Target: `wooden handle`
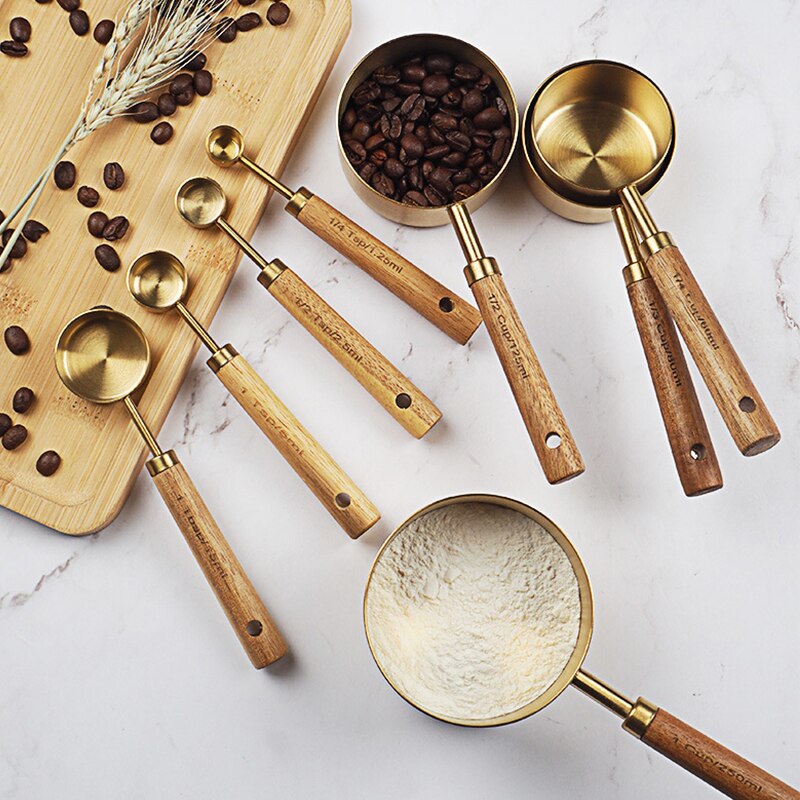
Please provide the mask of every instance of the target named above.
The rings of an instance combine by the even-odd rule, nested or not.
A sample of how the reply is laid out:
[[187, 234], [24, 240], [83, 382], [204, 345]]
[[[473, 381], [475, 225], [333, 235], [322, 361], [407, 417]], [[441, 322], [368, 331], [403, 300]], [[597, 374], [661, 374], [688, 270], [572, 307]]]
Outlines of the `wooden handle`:
[[305, 226], [453, 339], [464, 345], [483, 321], [478, 310], [316, 195], [308, 199], [297, 217]]
[[659, 708], [641, 740], [655, 750], [735, 800], [799, 800], [800, 794], [796, 790]]
[[287, 646], [252, 584], [181, 463], [177, 463], [153, 476], [154, 483], [180, 529], [254, 667], [261, 669], [281, 658], [288, 652]]
[[420, 439], [441, 417], [441, 412], [414, 384], [394, 367], [389, 361], [290, 269], [286, 268], [268, 284], [268, 290], [339, 362], [408, 432]]
[[671, 246], [658, 251], [647, 260], [647, 266], [698, 367], [735, 442], [744, 456], [755, 455], [773, 447], [780, 439], [780, 433], [767, 408], [689, 268], [677, 247]]
[[557, 483], [579, 475], [584, 471], [584, 463], [507, 290], [500, 274], [492, 274], [475, 281], [471, 287], [534, 447], [547, 479], [551, 483]]
[[648, 276], [628, 284], [628, 294], [677, 470], [684, 491], [687, 496], [695, 496], [721, 488], [723, 483], [716, 455], [697, 397], [675, 326], [652, 278]]
[[358, 487], [305, 428], [267, 385], [243, 356], [237, 355], [217, 371], [217, 376], [238, 403], [244, 409], [328, 511], [351, 538], [356, 539], [380, 519], [380, 513]]

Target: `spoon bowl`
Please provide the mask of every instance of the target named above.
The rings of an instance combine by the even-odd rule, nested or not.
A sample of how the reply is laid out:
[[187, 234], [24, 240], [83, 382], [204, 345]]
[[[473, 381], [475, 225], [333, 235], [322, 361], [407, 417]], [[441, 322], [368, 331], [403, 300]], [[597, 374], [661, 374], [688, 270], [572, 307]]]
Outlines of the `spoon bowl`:
[[222, 187], [215, 181], [209, 178], [198, 177], [190, 179], [182, 184], [177, 191], [175, 200], [176, 208], [183, 219], [194, 227], [202, 229], [212, 227], [224, 214], [227, 208], [227, 199]]
[[206, 137], [205, 146], [209, 158], [217, 165], [225, 168], [237, 164], [244, 152], [244, 140], [242, 134], [236, 128], [226, 125], [222, 125], [214, 128]]
[[154, 251], [141, 256], [132, 263], [127, 274], [127, 286], [134, 299], [140, 304], [154, 311], [166, 311], [173, 308], [184, 299], [188, 288], [188, 276], [183, 263], [173, 254], [163, 251]]

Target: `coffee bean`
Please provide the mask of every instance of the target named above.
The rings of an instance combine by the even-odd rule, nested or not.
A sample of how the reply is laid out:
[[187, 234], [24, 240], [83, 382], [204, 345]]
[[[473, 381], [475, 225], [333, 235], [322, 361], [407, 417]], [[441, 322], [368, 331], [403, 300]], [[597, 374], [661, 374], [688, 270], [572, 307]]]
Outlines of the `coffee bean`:
[[235, 24], [239, 31], [244, 32], [251, 30], [262, 25], [263, 21], [258, 13], [254, 12], [250, 12], [245, 14], [237, 19]]
[[194, 86], [190, 86], [184, 91], [174, 96], [177, 106], [189, 106], [194, 99], [195, 95]]
[[193, 51], [189, 56], [184, 68], [192, 72], [202, 70], [206, 66], [207, 58], [205, 54], [201, 52]]
[[7, 450], [13, 450], [20, 446], [27, 438], [28, 432], [25, 426], [20, 424], [14, 424], [2, 435], [2, 445]]
[[358, 166], [364, 162], [367, 154], [364, 145], [357, 141], [352, 140], [345, 143], [344, 148], [345, 154], [351, 164]]
[[424, 155], [426, 159], [433, 160], [437, 160], [448, 154], [451, 150], [447, 144], [436, 144], [426, 149]]
[[93, 34], [94, 39], [99, 43], [105, 45], [111, 40], [115, 29], [115, 25], [114, 21], [106, 19], [102, 19], [95, 27]]
[[377, 166], [371, 162], [368, 162], [360, 169], [359, 174], [362, 179], [368, 182], [370, 181], [372, 177], [377, 171]]
[[427, 75], [427, 72], [420, 62], [414, 62], [403, 65], [401, 72], [402, 80], [409, 83], [421, 83]]
[[68, 12], [71, 12], [78, 9], [80, 6], [80, 0], [57, 0], [59, 5], [63, 9]]
[[49, 3], [52, 1], [50, 0], [37, 0], [35, 1], [39, 4], [44, 4]]
[[340, 122], [340, 130], [344, 131], [348, 131], [353, 128], [357, 120], [357, 116], [356, 111], [352, 108], [347, 108]]
[[371, 162], [377, 166], [381, 168], [388, 158], [388, 154], [385, 148], [380, 148], [373, 150], [369, 157]]
[[244, 6], [249, 6], [254, 4], [256, 0], [238, 0], [239, 5]]
[[481, 70], [475, 65], [467, 63], [461, 63], [456, 65], [453, 72], [454, 77], [462, 81], [476, 81], [481, 75]]
[[401, 148], [406, 152], [409, 158], [414, 159], [421, 158], [425, 150], [424, 144], [420, 138], [412, 133], [410, 133], [403, 136], [400, 141]]
[[41, 454], [37, 460], [36, 464], [36, 468], [39, 473], [46, 477], [52, 476], [58, 469], [61, 463], [61, 458], [57, 452], [52, 450], [48, 450]]
[[69, 24], [75, 34], [79, 36], [83, 36], [87, 34], [90, 29], [90, 21], [86, 12], [81, 9], [70, 12], [69, 17]]
[[[24, 257], [27, 252], [27, 244], [24, 238], [21, 235], [16, 241], [10, 251], [9, 258], [15, 260]], [[7, 245], [14, 232], [14, 228], [7, 228], [0, 238], [1, 249]]]
[[385, 196], [390, 197], [394, 194], [395, 188], [394, 183], [391, 178], [381, 172], [377, 172], [372, 178], [371, 185], [379, 192]]
[[198, 96], [206, 96], [210, 93], [213, 85], [213, 75], [207, 70], [198, 70], [194, 76], [194, 89]]
[[278, 1], [280, 2], [273, 2], [267, 10], [266, 18], [269, 23], [274, 26], [280, 26], [286, 23], [290, 16], [290, 8], [286, 3]]
[[12, 354], [19, 355], [27, 353], [30, 348], [30, 342], [28, 336], [20, 326], [13, 325], [5, 329], [4, 334], [4, 340], [6, 345]]
[[124, 185], [125, 179], [124, 171], [121, 165], [117, 162], [109, 162], [104, 166], [103, 175], [103, 180], [106, 187], [111, 190], [118, 190]]
[[42, 235], [49, 232], [49, 229], [42, 223], [36, 220], [30, 219], [24, 225], [22, 231], [23, 235], [28, 241], [33, 243], [38, 242]]
[[224, 17], [216, 24], [216, 35], [219, 40], [225, 43], [229, 43], [235, 40], [238, 30], [232, 17]]
[[177, 104], [174, 97], [168, 92], [160, 94], [157, 100], [157, 106], [160, 113], [165, 116], [171, 116], [175, 111], [177, 107]]
[[193, 87], [193, 75], [188, 73], [181, 73], [171, 81], [168, 88], [170, 93], [175, 96], [187, 90], [188, 88]]
[[116, 251], [112, 246], [106, 244], [102, 244], [95, 248], [95, 257], [99, 264], [106, 270], [110, 272], [116, 271], [120, 266], [120, 259]]
[[17, 57], [17, 58], [26, 56], [28, 52], [27, 46], [23, 43], [10, 40], [6, 40], [1, 42], [0, 43], [0, 53], [12, 57]]
[[166, 122], [161, 122], [152, 129], [150, 136], [153, 142], [159, 145], [162, 145], [168, 142], [172, 137], [174, 130], [170, 123]]
[[484, 109], [486, 103], [486, 99], [483, 93], [476, 89], [472, 89], [465, 94], [461, 102], [461, 106], [464, 113], [472, 117], [480, 111]]
[[446, 202], [444, 195], [432, 186], [428, 185], [424, 189], [423, 193], [429, 204], [435, 206], [440, 206], [445, 204]]
[[31, 24], [25, 17], [13, 17], [9, 24], [9, 28], [11, 39], [19, 43], [24, 43], [30, 41], [31, 31]]
[[130, 110], [133, 119], [138, 123], [148, 123], [153, 121], [158, 118], [160, 114], [158, 107], [155, 103], [148, 101], [144, 101], [134, 105]]
[[429, 205], [428, 200], [422, 192], [415, 190], [410, 190], [402, 198], [402, 202], [411, 205], [420, 206], [424, 207]]
[[467, 183], [462, 183], [455, 186], [452, 195], [453, 201], [463, 201], [476, 192], [476, 190], [472, 186]]
[[5, 413], [0, 413], [0, 436], [1, 438], [12, 425], [12, 421], [9, 415]]
[[382, 110], [380, 106], [374, 103], [367, 103], [360, 108], [357, 113], [357, 116], [360, 121], [365, 121], [371, 124], [377, 121], [382, 115]]
[[473, 118], [475, 125], [479, 128], [485, 129], [490, 131], [500, 127], [503, 123], [503, 116], [499, 110], [495, 107], [488, 107], [476, 114]]
[[430, 73], [440, 73], [448, 75], [453, 71], [455, 64], [454, 60], [449, 54], [433, 54], [426, 57], [424, 62], [426, 70]]
[[70, 189], [74, 185], [76, 178], [76, 169], [74, 164], [69, 161], [60, 161], [56, 166], [54, 170], [54, 180], [58, 188], [64, 190]]
[[119, 215], [110, 219], [103, 229], [102, 234], [103, 238], [109, 241], [116, 241], [124, 238], [128, 231], [129, 227], [129, 222], [126, 217]]
[[464, 153], [468, 152], [471, 148], [471, 142], [470, 137], [459, 131], [455, 130], [446, 134], [445, 138], [452, 149], [459, 152]]
[[86, 207], [95, 207], [98, 203], [100, 199], [99, 193], [94, 188], [84, 185], [79, 188], [77, 192], [77, 198], [80, 203]]
[[34, 391], [27, 387], [20, 387], [14, 394], [12, 401], [13, 410], [18, 413], [24, 413], [28, 411], [33, 403], [35, 398]]
[[374, 81], [369, 80], [362, 83], [355, 89], [351, 97], [352, 101], [357, 105], [364, 105], [377, 99], [380, 95], [380, 86]]
[[502, 164], [505, 160], [510, 150], [510, 140], [507, 138], [496, 139], [491, 149], [490, 156], [491, 162], [496, 165]]
[[449, 167], [460, 167], [466, 162], [466, 153], [456, 150], [452, 150], [451, 152], [441, 158], [441, 163]]
[[458, 120], [450, 114], [443, 112], [437, 112], [433, 114], [432, 113], [430, 121], [441, 133], [446, 133], [450, 131], [455, 131], [458, 127]]
[[452, 176], [452, 170], [439, 166], [437, 166], [431, 174], [429, 180], [432, 185], [441, 192], [449, 194], [453, 191]]
[[364, 143], [371, 133], [371, 127], [367, 122], [359, 120], [352, 128], [351, 132], [352, 138], [359, 142]]
[[382, 133], [376, 133], [371, 136], [365, 141], [364, 146], [367, 151], [370, 152], [380, 147], [386, 143], [386, 140]]
[[392, 97], [384, 99], [381, 103], [383, 110], [389, 112], [393, 112], [397, 110], [403, 101], [401, 97]]
[[436, 73], [425, 78], [421, 84], [422, 92], [424, 95], [436, 98], [445, 94], [450, 89], [450, 82], [446, 75]]
[[385, 163], [383, 169], [386, 175], [393, 179], [397, 179], [405, 174], [405, 166], [396, 158], [391, 157]]
[[380, 130], [384, 137], [393, 140], [399, 139], [402, 133], [402, 123], [400, 118], [398, 115], [391, 113], [387, 113], [382, 116], [380, 122]]
[[495, 100], [495, 106], [504, 118], [508, 116], [508, 107], [504, 99], [498, 96]]
[[87, 227], [90, 234], [96, 238], [102, 238], [104, 228], [108, 224], [109, 220], [108, 216], [103, 211], [96, 211], [89, 215], [87, 222]]
[[390, 65], [377, 67], [372, 74], [373, 79], [379, 84], [383, 86], [391, 86], [400, 82], [401, 75], [400, 71], [397, 67]]

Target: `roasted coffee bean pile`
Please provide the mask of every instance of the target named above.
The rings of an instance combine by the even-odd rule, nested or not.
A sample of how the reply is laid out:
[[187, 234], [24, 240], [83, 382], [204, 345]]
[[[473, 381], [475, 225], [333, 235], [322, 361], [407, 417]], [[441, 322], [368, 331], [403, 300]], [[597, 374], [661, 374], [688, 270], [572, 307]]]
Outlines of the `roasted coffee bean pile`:
[[400, 64], [379, 67], [353, 91], [340, 124], [340, 134], [346, 156], [364, 181], [386, 197], [414, 206], [440, 206], [466, 199], [491, 181], [498, 173], [510, 153], [512, 144], [509, 111], [493, 79], [474, 64], [459, 62], [448, 54], [432, 54], [411, 59]]
[[[22, 232], [22, 236], [18, 238], [11, 250], [9, 257], [0, 269], [0, 273], [4, 272], [10, 268], [13, 261], [23, 258], [28, 252], [28, 242], [33, 243], [38, 242], [42, 235], [49, 232], [47, 226], [36, 220], [30, 219], [23, 225]], [[4, 248], [11, 238], [15, 230], [12, 226], [5, 230], [0, 238], [0, 251]], [[5, 219], [5, 215], [0, 210], [0, 223]]]

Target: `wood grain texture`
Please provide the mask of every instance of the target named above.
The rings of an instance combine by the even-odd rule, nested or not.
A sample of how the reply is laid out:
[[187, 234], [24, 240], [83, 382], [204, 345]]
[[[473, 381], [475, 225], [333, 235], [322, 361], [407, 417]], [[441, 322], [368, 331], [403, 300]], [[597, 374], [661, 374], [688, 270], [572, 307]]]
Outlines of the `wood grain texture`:
[[649, 746], [728, 796], [737, 800], [800, 800], [799, 792], [663, 710], [659, 709], [642, 739]]
[[440, 410], [403, 374], [294, 272], [287, 268], [268, 286], [268, 290], [284, 307], [380, 404], [396, 420], [410, 433], [417, 438], [424, 436], [442, 416]]
[[[582, 458], [505, 285], [501, 275], [493, 274], [474, 282], [471, 287], [520, 412], [546, 477], [551, 484], [558, 483], [581, 474], [585, 470]], [[553, 434], [561, 440], [557, 447], [551, 446]]]
[[721, 472], [714, 448], [698, 399], [674, 323], [652, 278], [648, 276], [628, 284], [627, 291], [658, 402], [675, 464], [684, 491], [687, 496], [696, 496], [721, 488], [723, 484]]
[[234, 553], [199, 494], [182, 464], [178, 463], [152, 477], [153, 481], [181, 531], [254, 667], [262, 669], [287, 654], [288, 647]]
[[755, 455], [771, 448], [780, 441], [780, 433], [765, 404], [678, 248], [673, 246], [665, 248], [647, 259], [647, 266], [699, 369], [736, 444], [745, 456]]
[[[59, 191], [50, 180], [34, 215], [51, 230], [0, 278], [0, 330], [15, 323], [26, 329], [32, 342], [30, 354], [16, 358], [0, 343], [0, 411], [11, 413], [11, 396], [18, 386], [29, 385], [39, 398], [24, 420], [30, 431], [28, 441], [15, 452], [0, 450], [0, 504], [69, 534], [85, 534], [106, 526], [119, 511], [145, 459], [145, 448], [121, 406], [94, 406], [77, 399], [61, 385], [52, 363], [56, 334], [70, 318], [96, 304], [105, 303], [133, 317], [144, 328], [153, 350], [154, 366], [140, 402], [142, 413], [156, 432], [161, 428], [197, 349], [197, 340], [176, 314], [155, 316], [132, 301], [125, 286], [125, 268], [142, 252], [165, 248], [185, 262], [193, 275], [193, 309], [202, 324], [209, 326], [241, 257], [234, 243], [185, 225], [173, 207], [174, 190], [187, 178], [200, 174], [219, 179], [231, 199], [230, 220], [246, 235], [252, 235], [267, 201], [268, 190], [260, 179], [244, 170], [226, 172], [210, 163], [202, 145], [208, 130], [223, 122], [246, 129], [254, 157], [279, 176], [350, 29], [349, 0], [308, 0], [296, 8], [283, 28], [266, 25], [238, 36], [232, 44], [214, 43], [208, 48], [209, 68], [216, 80], [212, 92], [169, 117], [176, 133], [169, 143], [159, 148], [148, 138], [152, 126], [119, 119], [80, 144], [69, 155], [79, 173], [73, 191]], [[4, 0], [0, 5], [0, 28], [7, 31], [10, 18], [22, 14], [34, 27], [27, 58], [0, 58], [0, 129], [6, 142], [24, 142], [24, 150], [11, 146], [0, 151], [0, 208], [7, 213], [54, 153], [73, 123], [103, 48], [91, 36], [77, 37], [71, 30], [65, 12], [55, 3], [39, 4], [25, 0]], [[89, 235], [85, 226], [90, 211], [79, 204], [74, 194], [82, 183], [97, 188], [102, 198], [96, 210], [128, 216], [132, 226], [126, 237], [115, 245], [123, 262], [120, 271], [108, 274], [95, 262], [93, 251], [100, 242]], [[127, 4], [124, 0], [94, 0], [87, 8], [93, 26], [103, 17], [115, 18]], [[102, 169], [110, 160], [122, 163], [127, 179], [123, 189], [111, 193], [102, 183]], [[47, 449], [59, 451], [64, 461], [56, 474], [46, 479], [34, 469], [38, 456]]]
[[453, 339], [464, 345], [483, 321], [478, 310], [322, 199], [314, 195], [306, 203], [298, 217], [305, 226]]
[[238, 354], [215, 374], [218, 378], [319, 500], [326, 509], [352, 539], [356, 539], [380, 519], [380, 514], [374, 505], [267, 385], [244, 357]]

